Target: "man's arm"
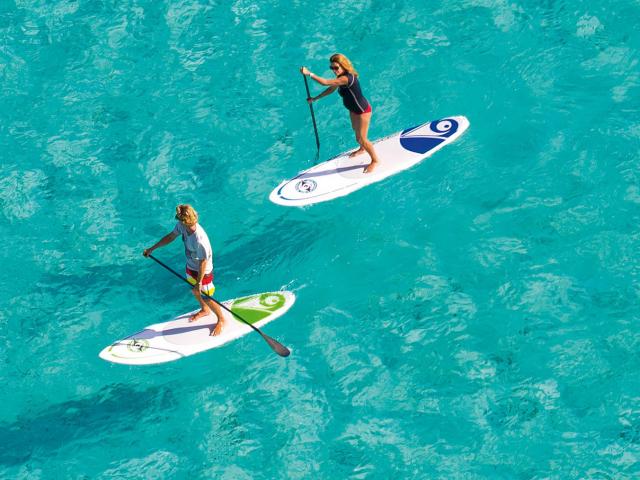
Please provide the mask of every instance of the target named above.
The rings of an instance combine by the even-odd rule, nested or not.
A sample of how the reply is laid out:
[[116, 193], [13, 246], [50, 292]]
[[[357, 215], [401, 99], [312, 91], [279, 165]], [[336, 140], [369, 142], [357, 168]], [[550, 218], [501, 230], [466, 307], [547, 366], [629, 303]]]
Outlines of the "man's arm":
[[205, 258], [199, 262], [198, 276], [196, 285], [194, 285], [194, 291], [200, 292], [200, 290], [205, 273], [206, 266], [207, 262]]
[[166, 245], [172, 242], [176, 237], [177, 239], [178, 234], [172, 231], [163, 237], [155, 244], [151, 247], [143, 251], [143, 254], [146, 258], [150, 254], [156, 249]]

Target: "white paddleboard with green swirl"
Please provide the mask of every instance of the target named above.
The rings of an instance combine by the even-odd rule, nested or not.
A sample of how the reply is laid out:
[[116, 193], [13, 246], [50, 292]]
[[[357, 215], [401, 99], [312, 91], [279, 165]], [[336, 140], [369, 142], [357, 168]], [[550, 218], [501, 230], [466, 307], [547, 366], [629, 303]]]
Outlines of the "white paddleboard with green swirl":
[[[117, 341], [102, 350], [99, 355], [102, 359], [116, 363], [134, 365], [154, 364], [172, 361], [223, 345], [252, 332], [257, 337], [258, 333], [223, 309], [225, 323], [223, 331], [217, 336], [209, 336], [216, 323], [215, 315], [203, 317], [194, 322], [188, 320], [197, 310], [179, 316], [170, 321], [149, 326], [140, 332]], [[287, 291], [278, 291], [258, 294], [226, 301], [222, 304], [256, 327], [260, 328], [286, 313], [295, 301], [295, 294]]]

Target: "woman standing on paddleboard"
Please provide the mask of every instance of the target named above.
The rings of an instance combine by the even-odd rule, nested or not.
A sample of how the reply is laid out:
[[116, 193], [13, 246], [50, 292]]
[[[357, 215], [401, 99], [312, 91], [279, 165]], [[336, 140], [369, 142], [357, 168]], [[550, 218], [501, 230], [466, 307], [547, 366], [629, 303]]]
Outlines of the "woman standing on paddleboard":
[[358, 78], [358, 74], [349, 59], [338, 52], [330, 57], [330, 69], [336, 74], [336, 79], [326, 79], [316, 75], [303, 66], [300, 70], [303, 75], [307, 75], [321, 85], [329, 87], [317, 96], [308, 98], [309, 104], [332, 93], [337, 89], [343, 101], [344, 106], [349, 110], [352, 127], [355, 133], [360, 148], [349, 155], [354, 156], [366, 151], [372, 160], [363, 171], [368, 174], [373, 171], [379, 162], [372, 143], [367, 138], [368, 130], [372, 113], [371, 105], [362, 94]]

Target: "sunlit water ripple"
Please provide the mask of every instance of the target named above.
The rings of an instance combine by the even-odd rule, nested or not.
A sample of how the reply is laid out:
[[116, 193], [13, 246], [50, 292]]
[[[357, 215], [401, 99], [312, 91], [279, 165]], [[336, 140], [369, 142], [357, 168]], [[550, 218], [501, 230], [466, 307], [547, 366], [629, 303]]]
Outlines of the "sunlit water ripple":
[[[0, 312], [0, 478], [256, 478], [631, 479], [640, 476], [639, 347], [640, 147], [638, 2], [548, 2], [489, 0], [434, 2], [364, 0], [337, 4], [297, 1], [275, 5], [245, 0], [226, 2], [132, 0], [119, 2], [58, 0], [6, 2], [0, 6], [0, 231], [6, 243], [1, 255]], [[460, 140], [411, 170], [338, 200], [304, 209], [285, 209], [268, 202], [268, 192], [284, 178], [314, 164], [315, 146], [299, 64], [328, 76], [327, 57], [337, 50], [353, 58], [373, 108], [372, 139], [446, 115], [466, 114], [472, 126]], [[175, 204], [193, 202], [214, 244], [218, 296], [225, 298], [284, 287], [299, 296], [292, 311], [266, 329], [294, 351], [286, 361], [274, 355], [256, 336], [170, 364], [139, 368], [106, 364], [96, 354], [110, 341], [194, 307], [186, 288], [139, 253], [171, 228]], [[324, 159], [354, 146], [347, 116], [335, 97], [314, 104]], [[181, 248], [172, 245], [157, 255], [181, 269]]]

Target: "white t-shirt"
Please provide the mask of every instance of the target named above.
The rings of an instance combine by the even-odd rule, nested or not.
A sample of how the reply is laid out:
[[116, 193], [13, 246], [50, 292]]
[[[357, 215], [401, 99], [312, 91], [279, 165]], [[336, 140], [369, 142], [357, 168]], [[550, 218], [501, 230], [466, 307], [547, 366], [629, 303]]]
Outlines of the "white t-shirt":
[[190, 233], [182, 223], [178, 222], [173, 230], [173, 234], [181, 235], [184, 244], [187, 261], [187, 266], [194, 271], [199, 271], [200, 262], [206, 258], [205, 274], [211, 273], [213, 269], [212, 254], [212, 249], [207, 235], [203, 228], [197, 223], [195, 233]]

